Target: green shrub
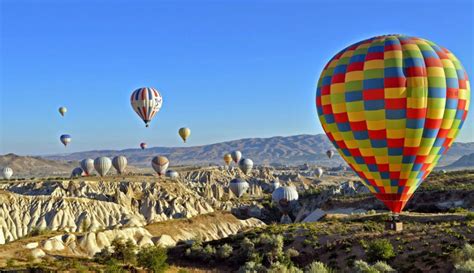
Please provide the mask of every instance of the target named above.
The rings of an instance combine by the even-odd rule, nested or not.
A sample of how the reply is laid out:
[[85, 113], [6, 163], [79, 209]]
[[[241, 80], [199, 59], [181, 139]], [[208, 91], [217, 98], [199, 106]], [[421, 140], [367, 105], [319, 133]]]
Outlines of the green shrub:
[[15, 266], [15, 260], [14, 260], [10, 258], [11, 259], [7, 259], [6, 264], [7, 268], [11, 268]]
[[217, 256], [218, 257], [222, 259], [228, 258], [232, 254], [233, 250], [232, 246], [228, 245], [229, 244], [224, 244], [218, 248], [216, 252]]
[[466, 220], [470, 221], [474, 220], [474, 212], [468, 212], [466, 215]]
[[373, 265], [372, 266], [372, 267], [380, 272], [384, 273], [387, 272], [397, 272], [391, 266], [386, 263], [382, 261], [379, 261]]
[[129, 240], [125, 241], [121, 238], [117, 238], [112, 241], [111, 245], [114, 251], [112, 257], [121, 261], [124, 263], [135, 264], [136, 262], [136, 257], [135, 252], [137, 248], [133, 241], [129, 239]]
[[452, 257], [456, 271], [457, 272], [473, 272], [474, 270], [474, 246], [470, 245], [471, 244], [466, 243], [462, 249], [458, 249], [453, 252]]
[[379, 261], [380, 260], [384, 261], [389, 259], [395, 256], [394, 248], [393, 247], [389, 240], [385, 239], [377, 239], [370, 242], [369, 243], [366, 251], [367, 259], [371, 262]]
[[166, 249], [156, 246], [146, 247], [141, 249], [137, 254], [137, 262], [139, 266], [146, 268], [150, 270], [155, 273], [159, 273], [164, 272], [168, 268], [168, 264], [166, 263], [167, 257]]
[[112, 258], [106, 262], [106, 267], [104, 272], [107, 273], [124, 273], [125, 271], [121, 265], [119, 264], [117, 260]]
[[313, 261], [312, 263], [307, 266], [304, 272], [307, 273], [332, 273], [334, 272], [331, 268], [327, 266], [323, 263], [318, 261]]

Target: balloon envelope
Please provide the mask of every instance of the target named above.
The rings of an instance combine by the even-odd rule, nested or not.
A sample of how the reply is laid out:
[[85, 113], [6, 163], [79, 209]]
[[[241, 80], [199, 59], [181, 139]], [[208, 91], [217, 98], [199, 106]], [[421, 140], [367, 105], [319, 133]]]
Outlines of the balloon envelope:
[[248, 175], [251, 171], [253, 167], [253, 161], [251, 159], [245, 158], [247, 159], [241, 159], [239, 162], [239, 167], [242, 171], [244, 174]]
[[190, 136], [191, 132], [192, 131], [188, 128], [184, 127], [179, 129], [179, 134], [181, 138], [182, 138], [185, 143], [187, 139]]
[[234, 194], [235, 195], [240, 198], [248, 189], [249, 188], [249, 184], [245, 180], [238, 178], [231, 180], [229, 186], [230, 189]]
[[470, 96], [470, 88], [467, 74], [458, 59], [446, 49], [424, 39], [399, 35], [388, 35], [371, 38], [347, 47], [332, 58], [322, 72], [318, 83], [316, 101], [318, 116], [325, 132], [340, 154], [360, 177], [371, 192], [393, 212], [397, 213], [401, 211], [414, 192], [435, 166], [440, 158], [450, 147], [463, 124], [467, 115]]
[[172, 170], [168, 170], [167, 172], [166, 170], [166, 177], [168, 177], [172, 179], [177, 179], [179, 177], [179, 173], [176, 171]]
[[275, 189], [276, 189], [280, 187], [280, 184], [279, 179], [276, 179], [270, 182], [270, 189], [272, 193]]
[[162, 156], [155, 156], [152, 160], [152, 166], [155, 171], [159, 176], [167, 174], [166, 173], [166, 171], [169, 165], [169, 161], [166, 157]]
[[60, 107], [58, 110], [62, 117], [63, 116], [64, 116], [67, 111], [67, 108], [65, 107]]
[[332, 150], [328, 150], [326, 153], [329, 159], [330, 158], [331, 159], [333, 157], [334, 153]]
[[231, 154], [231, 156], [234, 162], [237, 163], [239, 162], [242, 156], [242, 153], [239, 151], [233, 151]]
[[112, 165], [110, 158], [106, 157], [99, 157], [94, 160], [94, 167], [97, 172], [101, 177], [105, 176], [111, 167]]
[[9, 167], [6, 167], [2, 169], [2, 175], [5, 179], [9, 179], [11, 178], [13, 174], [13, 170]]
[[272, 194], [272, 200], [279, 206], [281, 210], [285, 210], [287, 209], [298, 200], [299, 196], [297, 190], [292, 186], [282, 186], [275, 189]]
[[75, 168], [72, 170], [71, 177], [75, 178], [76, 177], [80, 177], [82, 176], [84, 171], [83, 170], [82, 168], [78, 167], [76, 168]]
[[64, 134], [60, 136], [60, 141], [64, 144], [62, 145], [67, 146], [71, 141], [71, 136], [67, 134]]
[[149, 87], [142, 87], [144, 88], [139, 88], [134, 91], [131, 96], [131, 105], [134, 110], [146, 124], [146, 127], [148, 127], [150, 122], [161, 108], [163, 100], [161, 95], [157, 89]]
[[229, 165], [232, 161], [232, 157], [230, 153], [224, 155], [223, 159], [226, 165]]
[[81, 161], [80, 164], [81, 168], [82, 168], [86, 175], [90, 175], [94, 169], [94, 160], [89, 158]]
[[322, 176], [323, 172], [322, 168], [319, 168], [319, 166], [316, 170], [316, 176], [319, 178]]
[[116, 170], [118, 174], [122, 174], [124, 171], [127, 165], [127, 159], [125, 156], [121, 155], [119, 156], [117, 156], [112, 159], [112, 164], [113, 166]]
[[147, 144], [143, 142], [141, 143], [140, 144], [141, 149], [146, 149], [147, 148]]

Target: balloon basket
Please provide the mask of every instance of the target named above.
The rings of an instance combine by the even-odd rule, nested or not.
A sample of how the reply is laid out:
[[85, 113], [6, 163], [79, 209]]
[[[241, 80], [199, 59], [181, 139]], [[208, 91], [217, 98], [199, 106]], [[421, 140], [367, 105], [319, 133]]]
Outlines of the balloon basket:
[[385, 225], [385, 229], [387, 230], [399, 232], [403, 231], [403, 222], [399, 221], [387, 221]]

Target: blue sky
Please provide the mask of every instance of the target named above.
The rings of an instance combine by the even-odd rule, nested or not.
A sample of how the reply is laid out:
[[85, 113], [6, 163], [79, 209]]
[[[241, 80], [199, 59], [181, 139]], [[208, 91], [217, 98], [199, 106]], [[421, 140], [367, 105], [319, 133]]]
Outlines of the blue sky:
[[[316, 81], [325, 63], [339, 50], [350, 44], [372, 36], [390, 33], [399, 33], [426, 38], [451, 50], [462, 62], [470, 76], [474, 78], [473, 9], [472, 1], [243, 1], [43, 1], [2, 0], [1, 5], [1, 126], [0, 153], [43, 154], [99, 149], [115, 149], [135, 147], [143, 140], [151, 146], [183, 146], [177, 135], [178, 127], [187, 126], [193, 130], [188, 145], [199, 145], [247, 137], [322, 133], [316, 114], [314, 101]], [[147, 130], [130, 106], [129, 97], [134, 88], [152, 85], [160, 90], [164, 99], [163, 108]], [[458, 141], [474, 141], [474, 117], [471, 111]], [[72, 134], [72, 142], [66, 150], [58, 140], [62, 133]], [[65, 118], [60, 118], [56, 108], [63, 105], [70, 109]]]

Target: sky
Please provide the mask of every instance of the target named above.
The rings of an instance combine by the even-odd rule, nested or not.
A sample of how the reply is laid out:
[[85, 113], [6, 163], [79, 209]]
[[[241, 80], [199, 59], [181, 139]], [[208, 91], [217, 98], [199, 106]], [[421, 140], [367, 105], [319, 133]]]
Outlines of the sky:
[[[316, 83], [324, 66], [334, 54], [348, 45], [373, 36], [396, 33], [425, 38], [449, 49], [461, 60], [469, 76], [474, 77], [474, 58], [473, 1], [181, 1], [43, 1], [1, 0], [0, 81], [0, 154], [11, 152], [26, 155], [65, 153], [87, 150], [137, 148], [142, 140], [152, 146], [192, 146], [250, 137], [264, 137], [322, 133], [315, 106]], [[135, 88], [151, 85], [161, 91], [164, 106], [147, 129], [130, 106], [130, 95]], [[474, 141], [474, 115], [472, 110], [457, 141]], [[176, 133], [183, 126], [191, 127], [192, 134], [187, 144], [183, 144]], [[65, 133], [72, 135], [72, 143], [65, 149], [59, 141], [59, 136]], [[60, 106], [66, 106], [69, 111], [63, 119], [57, 111]]]

